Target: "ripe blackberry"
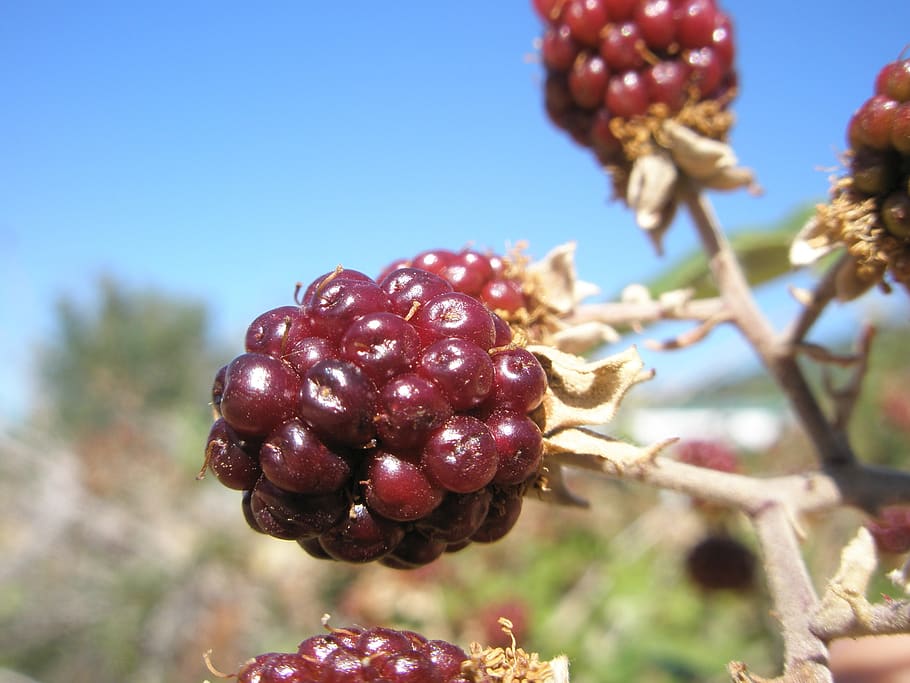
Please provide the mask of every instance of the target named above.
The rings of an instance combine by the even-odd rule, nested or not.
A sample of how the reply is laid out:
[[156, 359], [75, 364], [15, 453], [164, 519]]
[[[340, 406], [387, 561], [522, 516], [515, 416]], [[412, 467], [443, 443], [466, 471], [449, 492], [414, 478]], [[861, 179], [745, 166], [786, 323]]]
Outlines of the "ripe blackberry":
[[702, 590], [709, 591], [725, 590], [738, 591], [747, 591], [754, 585], [756, 560], [754, 553], [740, 541], [725, 535], [709, 535], [694, 545], [685, 557], [685, 566], [689, 579]]
[[454, 644], [443, 640], [431, 639], [413, 631], [381, 627], [364, 628], [357, 626], [329, 629], [327, 633], [309, 637], [301, 642], [295, 652], [271, 652], [259, 655], [246, 661], [235, 674], [223, 674], [215, 670], [207, 655], [206, 662], [211, 672], [221, 678], [234, 678], [240, 683], [492, 683], [498, 681], [526, 681], [567, 680], [565, 657], [548, 662], [541, 661], [538, 653], [529, 653], [516, 646], [512, 621], [501, 616], [498, 621], [505, 636], [505, 647], [484, 646], [472, 642], [469, 653]]
[[675, 450], [676, 459], [683, 463], [725, 472], [736, 472], [739, 468], [739, 460], [737, 454], [730, 448], [724, 444], [716, 441], [698, 440], [688, 440], [679, 443]]
[[368, 628], [351, 627], [332, 629], [326, 634], [313, 636], [302, 641], [294, 653], [274, 652], [259, 655], [247, 661], [234, 676], [238, 683], [365, 683], [369, 681], [386, 681], [390, 683], [471, 683], [482, 679], [466, 668], [471, 659], [463, 649], [445, 641], [428, 639], [418, 633], [381, 627]]
[[[681, 462], [692, 465], [724, 472], [733, 473], [739, 471], [739, 459], [737, 453], [721, 442], [704, 440], [687, 440], [678, 444], [675, 450], [676, 459]], [[700, 498], [693, 498], [693, 506], [704, 515], [722, 517], [727, 514], [728, 509]]]
[[[528, 343], [557, 345], [553, 335], [567, 326], [559, 320], [569, 312], [564, 310], [566, 297], [557, 304], [547, 298], [552, 293], [542, 286], [538, 262], [529, 267], [529, 259], [516, 249], [507, 256], [468, 249], [461, 250], [433, 249], [408, 259], [400, 259], [383, 270], [380, 276], [380, 286], [393, 300], [396, 312], [405, 316], [411, 306], [416, 306], [412, 320], [419, 327], [426, 318], [434, 315], [430, 308], [430, 294], [445, 292], [455, 293], [442, 299], [453, 301], [466, 295], [478, 300], [494, 313], [494, 347]], [[450, 381], [458, 384], [473, 376], [475, 382], [486, 382], [490, 371], [486, 360], [478, 361], [453, 345], [452, 337], [444, 337], [444, 342], [451, 348], [435, 347], [419, 362], [435, 365], [439, 373], [463, 375], [465, 379], [452, 376]], [[558, 276], [575, 287], [574, 270], [570, 275], [562, 271]], [[426, 341], [432, 333], [424, 330], [421, 337]], [[595, 87], [589, 84], [576, 87]]]
[[910, 58], [903, 58], [885, 65], [875, 80], [873, 94], [864, 101], [848, 122], [846, 134], [849, 150], [846, 155], [848, 164], [847, 173], [834, 182], [831, 202], [819, 206], [814, 219], [801, 236], [801, 241], [846, 246], [852, 258], [847, 265], [849, 277], [842, 277], [839, 295], [842, 299], [854, 298], [889, 275], [910, 290]]
[[[404, 316], [415, 301], [423, 307], [430, 297], [422, 294], [426, 291], [432, 294], [454, 291], [479, 299], [489, 308], [508, 320], [522, 313], [527, 314], [534, 303], [525, 291], [526, 282], [522, 278], [524, 262], [517, 256], [507, 259], [499, 255], [467, 249], [456, 251], [440, 249], [423, 252], [410, 259], [402, 259], [387, 267], [380, 276], [380, 286], [396, 304], [396, 311]], [[420, 273], [430, 273], [439, 277], [432, 278]]]
[[[712, 0], [536, 0], [532, 4], [544, 24], [540, 57], [547, 74], [546, 109], [553, 123], [570, 134], [577, 143], [592, 150], [601, 163], [611, 168], [620, 179], [628, 173], [629, 161], [641, 154], [642, 132], [647, 138], [663, 120], [673, 117], [709, 137], [722, 140], [733, 121], [725, 110], [735, 94], [734, 47], [730, 17]], [[607, 138], [605, 128], [613, 133]]]
[[[513, 345], [510, 327], [478, 299], [492, 282], [510, 283], [502, 260], [477, 252], [436, 250], [422, 253], [411, 264], [393, 269], [377, 282], [357, 271], [338, 269], [322, 276], [298, 293], [298, 305], [273, 308], [254, 319], [246, 334], [245, 351], [216, 374], [212, 394], [217, 417], [206, 444], [206, 464], [226, 487], [244, 491], [242, 507], [247, 523], [256, 531], [297, 543], [313, 557], [360, 563], [378, 560], [392, 567], [413, 568], [477, 540], [488, 542], [505, 534], [517, 518], [521, 494], [537, 477], [542, 457], [542, 435], [529, 415], [542, 401], [547, 379], [534, 355]], [[510, 287], [508, 297], [522, 290]]]

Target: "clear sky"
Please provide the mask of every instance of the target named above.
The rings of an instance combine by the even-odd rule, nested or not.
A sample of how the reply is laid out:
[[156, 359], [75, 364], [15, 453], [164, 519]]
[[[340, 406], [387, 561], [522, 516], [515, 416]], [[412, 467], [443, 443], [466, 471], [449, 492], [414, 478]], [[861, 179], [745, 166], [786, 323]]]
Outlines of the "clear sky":
[[[0, 389], [0, 418], [19, 415], [31, 399], [31, 349], [53, 330], [52, 304], [62, 293], [89, 298], [100, 273], [114, 274], [130, 286], [151, 287], [209, 304], [217, 332], [240, 350], [245, 324], [266, 308], [290, 302], [295, 281], [307, 281], [339, 263], [374, 274], [389, 261], [432, 247], [456, 248], [468, 243], [500, 250], [518, 240], [527, 240], [534, 257], [567, 240], [577, 240], [579, 274], [609, 292], [653, 274], [661, 265], [620, 204], [608, 203], [608, 185], [591, 158], [548, 122], [541, 105], [541, 69], [533, 60], [533, 42], [541, 29], [528, 0], [437, 2], [180, 1], [132, 2], [0, 1], [0, 353], [4, 368]], [[910, 41], [910, 3], [881, 0], [863, 2], [730, 0], [721, 3], [735, 19], [741, 89], [733, 139], [742, 162], [755, 168], [767, 194], [758, 200], [743, 193], [715, 198], [722, 223], [733, 228], [772, 222], [803, 202], [821, 199], [827, 191], [827, 168], [836, 164], [848, 116], [870, 94], [875, 73]], [[687, 223], [681, 220], [667, 242], [667, 258], [680, 255], [694, 244]]]

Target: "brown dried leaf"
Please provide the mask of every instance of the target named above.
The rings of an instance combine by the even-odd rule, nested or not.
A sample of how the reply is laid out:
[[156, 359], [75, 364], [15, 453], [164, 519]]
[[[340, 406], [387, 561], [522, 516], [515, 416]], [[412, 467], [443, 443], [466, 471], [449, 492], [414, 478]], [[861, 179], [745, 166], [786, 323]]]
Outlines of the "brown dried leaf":
[[565, 428], [586, 425], [603, 425], [612, 420], [626, 392], [634, 385], [653, 377], [653, 371], [645, 371], [643, 363], [635, 347], [601, 360], [593, 361], [546, 346], [535, 345], [527, 348], [537, 357], [547, 374], [548, 388], [542, 404], [534, 415], [545, 435]]

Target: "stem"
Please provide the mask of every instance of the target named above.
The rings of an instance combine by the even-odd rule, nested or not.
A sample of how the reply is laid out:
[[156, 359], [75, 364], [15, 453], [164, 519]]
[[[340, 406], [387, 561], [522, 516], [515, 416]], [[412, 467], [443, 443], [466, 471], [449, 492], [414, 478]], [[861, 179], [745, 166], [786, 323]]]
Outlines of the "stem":
[[653, 300], [637, 302], [608, 302], [593, 304], [581, 304], [567, 321], [571, 323], [581, 323], [591, 321], [596, 321], [616, 327], [640, 323], [651, 323], [663, 320], [690, 320], [703, 321], [719, 315], [725, 310], [723, 302], [717, 298], [699, 299], [669, 304], [660, 300]]
[[752, 517], [764, 558], [768, 583], [774, 604], [775, 614], [781, 623], [785, 654], [785, 674], [792, 668], [804, 662], [826, 663], [827, 659], [827, 650], [823, 642], [810, 631], [810, 619], [818, 600], [801, 555], [790, 517], [785, 506], [774, 502]]
[[808, 303], [797, 320], [793, 324], [784, 336], [785, 343], [790, 346], [798, 344], [803, 340], [829, 303], [833, 300], [836, 294], [836, 281], [838, 272], [846, 256], [843, 256], [834, 266], [829, 269], [812, 294], [812, 298]]
[[855, 459], [844, 432], [835, 430], [823, 413], [793, 354], [792, 347], [779, 345], [773, 330], [757, 306], [750, 288], [734, 252], [720, 229], [709, 203], [703, 194], [689, 183], [683, 188], [683, 199], [689, 210], [709, 259], [711, 271], [734, 322], [749, 342], [785, 394], [823, 462], [833, 465], [852, 463]]

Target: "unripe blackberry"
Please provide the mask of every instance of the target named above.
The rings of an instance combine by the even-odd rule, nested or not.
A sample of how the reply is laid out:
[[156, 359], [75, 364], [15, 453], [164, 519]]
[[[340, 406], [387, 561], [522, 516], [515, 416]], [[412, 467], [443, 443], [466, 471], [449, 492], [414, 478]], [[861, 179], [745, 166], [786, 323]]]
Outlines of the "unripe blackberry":
[[847, 174], [834, 182], [831, 202], [819, 206], [813, 223], [803, 236], [805, 242], [845, 245], [852, 258], [848, 265], [851, 277], [841, 277], [839, 282], [852, 284], [849, 289], [843, 285], [838, 293], [841, 299], [854, 298], [888, 275], [910, 289], [910, 58], [899, 59], [884, 66], [875, 80], [873, 93], [856, 111], [848, 122], [846, 135], [849, 148]]
[[[569, 0], [546, 3], [534, 2], [534, 8], [544, 25], [541, 47], [542, 63], [547, 73], [547, 109], [555, 124], [570, 134], [579, 144], [592, 150], [602, 163], [622, 173], [638, 152], [634, 145], [640, 143], [642, 131], [653, 131], [661, 120], [675, 116], [707, 137], [722, 139], [733, 121], [724, 110], [735, 94], [734, 46], [730, 18], [711, 0]], [[600, 144], [606, 125], [626, 147]], [[552, 85], [566, 84], [556, 100]]]
[[[217, 373], [211, 392], [217, 416], [206, 445], [206, 464], [226, 487], [243, 490], [243, 514], [253, 530], [297, 543], [313, 557], [360, 563], [378, 560], [392, 567], [413, 568], [475, 540], [488, 541], [505, 534], [517, 518], [515, 501], [536, 480], [541, 463], [542, 434], [528, 415], [541, 402], [547, 381], [535, 356], [513, 345], [511, 329], [478, 298], [492, 282], [509, 283], [502, 260], [475, 252], [438, 250], [417, 255], [414, 267], [395, 268], [378, 282], [357, 271], [337, 269], [313, 281], [298, 299], [298, 305], [273, 308], [253, 320], [245, 337], [245, 351]], [[522, 292], [511, 287], [503, 299]]]
[[754, 586], [756, 559], [754, 553], [739, 540], [723, 535], [709, 535], [692, 547], [685, 558], [685, 565], [688, 577], [699, 588], [706, 591], [726, 590], [737, 591], [747, 591]]

